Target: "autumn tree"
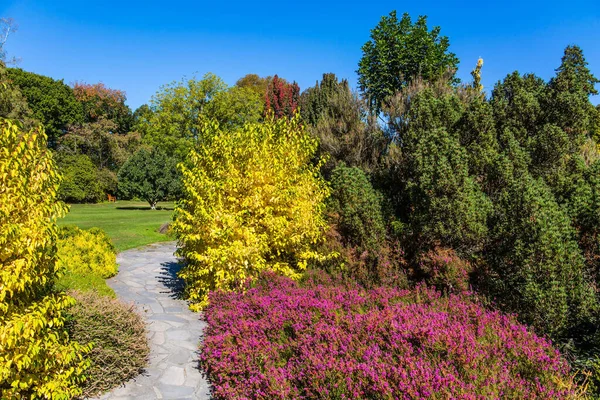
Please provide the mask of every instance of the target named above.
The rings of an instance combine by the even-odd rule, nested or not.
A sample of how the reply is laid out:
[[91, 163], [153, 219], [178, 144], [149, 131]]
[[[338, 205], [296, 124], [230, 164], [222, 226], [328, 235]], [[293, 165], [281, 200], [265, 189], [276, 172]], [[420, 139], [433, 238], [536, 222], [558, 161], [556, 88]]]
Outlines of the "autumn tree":
[[363, 55], [359, 63], [358, 78], [359, 85], [368, 100], [369, 107], [376, 113], [380, 111], [387, 98], [394, 95], [400, 90], [405, 87], [416, 77], [420, 77], [426, 81], [433, 81], [445, 75], [450, 83], [458, 82], [455, 76], [459, 61], [455, 54], [448, 51], [450, 44], [448, 38], [440, 34], [441, 29], [437, 26], [430, 30], [427, 26], [427, 16], [420, 16], [414, 24], [406, 12], [399, 21], [395, 10], [387, 16], [382, 17], [379, 23], [371, 32], [371, 38], [362, 48]]
[[82, 105], [86, 122], [92, 123], [97, 122], [101, 119], [105, 119], [113, 122], [116, 126], [115, 132], [122, 134], [129, 132], [133, 121], [132, 113], [129, 107], [125, 104], [126, 98], [125, 92], [120, 90], [108, 88], [103, 83], [91, 84], [80, 82], [76, 82], [73, 86], [73, 92], [76, 98]]
[[56, 253], [57, 231], [56, 219], [66, 213], [65, 205], [57, 201], [57, 192], [60, 179], [46, 144], [46, 137], [42, 128], [25, 131], [16, 123], [0, 118], [0, 215], [0, 296], [0, 397], [4, 399], [39, 398], [56, 399], [77, 397], [81, 392], [77, 385], [84, 379], [84, 373], [89, 363], [82, 358], [91, 348], [70, 341], [65, 329], [65, 310], [75, 303], [74, 299], [61, 293], [53, 293], [51, 289], [55, 280], [62, 272], [57, 263]]
[[294, 114], [299, 105], [300, 88], [296, 82], [290, 83], [283, 79], [275, 75], [267, 87], [267, 91], [265, 94], [265, 114], [273, 113], [276, 118], [286, 117], [291, 118]]
[[246, 278], [255, 277], [263, 270], [271, 270], [293, 278], [299, 278], [308, 261], [320, 257], [313, 246], [322, 240], [326, 225], [323, 215], [325, 199], [329, 191], [312, 162], [318, 142], [310, 136], [297, 116], [290, 120], [284, 118], [276, 121], [272, 115], [263, 123], [249, 123], [232, 131], [224, 131], [214, 122], [210, 125], [211, 135], [190, 153], [189, 168], [182, 164], [185, 197], [176, 208], [174, 228], [179, 241], [179, 253], [189, 261], [179, 274], [186, 281], [186, 291], [196, 311], [207, 304], [209, 291], [218, 289], [231, 290], [241, 287]]

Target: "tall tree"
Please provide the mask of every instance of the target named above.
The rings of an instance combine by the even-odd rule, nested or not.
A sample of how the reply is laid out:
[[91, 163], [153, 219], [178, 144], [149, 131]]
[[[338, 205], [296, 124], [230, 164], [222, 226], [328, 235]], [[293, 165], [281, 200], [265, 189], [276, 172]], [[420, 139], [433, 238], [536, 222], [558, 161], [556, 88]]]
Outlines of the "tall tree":
[[449, 82], [455, 83], [459, 81], [455, 76], [459, 61], [455, 54], [448, 51], [450, 44], [448, 38], [440, 35], [440, 27], [436, 26], [430, 31], [427, 26], [427, 16], [420, 16], [414, 24], [408, 13], [403, 14], [402, 20], [398, 20], [396, 11], [392, 11], [388, 16], [383, 16], [379, 23], [371, 32], [371, 39], [362, 46], [363, 55], [359, 63], [359, 68], [357, 72], [359, 76], [359, 86], [367, 98], [370, 107], [376, 114], [380, 111], [387, 98], [403, 88], [413, 79], [418, 76], [427, 81], [432, 81], [446, 75], [450, 78]]
[[131, 110], [125, 103], [126, 99], [126, 95], [124, 91], [108, 88], [103, 83], [91, 84], [80, 82], [76, 82], [73, 87], [73, 91], [76, 98], [82, 105], [86, 122], [96, 122], [102, 118], [112, 121], [116, 124], [116, 133], [127, 133], [131, 128], [133, 122], [133, 118]]
[[303, 92], [300, 99], [301, 107], [300, 111], [311, 133], [319, 139], [319, 153], [326, 153], [329, 157], [322, 171], [327, 175], [341, 161], [350, 166], [359, 167], [367, 171], [372, 172], [385, 148], [386, 140], [381, 129], [374, 119], [370, 117], [364, 101], [351, 91], [346, 80], [339, 81], [334, 74], [324, 74], [321, 82]]
[[206, 132], [205, 126], [209, 121], [214, 120], [224, 127], [232, 128], [246, 122], [256, 121], [260, 118], [263, 105], [258, 94], [247, 88], [234, 87], [230, 88], [216, 75], [209, 73], [200, 80], [192, 79], [164, 86], [153, 98], [150, 105], [150, 112], [146, 113], [140, 120], [137, 128], [143, 135], [144, 141], [151, 146], [162, 149], [169, 155], [182, 160], [193, 146], [202, 141]]
[[75, 97], [72, 88], [67, 85], [61, 80], [56, 80], [49, 77], [29, 72], [16, 68], [8, 68], [8, 77], [21, 91], [27, 100], [29, 106], [32, 111], [32, 116], [43, 124], [46, 129], [48, 137], [48, 145], [53, 148], [56, 146], [57, 139], [66, 133], [68, 126], [75, 123], [82, 123], [84, 119], [82, 104]]

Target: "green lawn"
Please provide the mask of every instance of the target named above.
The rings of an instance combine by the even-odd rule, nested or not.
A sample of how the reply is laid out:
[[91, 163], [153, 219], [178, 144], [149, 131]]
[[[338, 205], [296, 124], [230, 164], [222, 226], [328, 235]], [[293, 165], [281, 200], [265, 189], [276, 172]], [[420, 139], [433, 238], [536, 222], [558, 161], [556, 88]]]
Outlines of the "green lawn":
[[120, 251], [141, 246], [152, 243], [164, 241], [173, 240], [173, 238], [157, 232], [161, 225], [171, 221], [174, 204], [173, 202], [165, 202], [159, 203], [156, 210], [151, 210], [147, 202], [124, 201], [118, 201], [114, 203], [86, 204], [71, 204], [69, 213], [57, 223], [61, 225], [73, 224], [83, 229], [94, 227], [102, 228], [111, 238], [116, 249]]

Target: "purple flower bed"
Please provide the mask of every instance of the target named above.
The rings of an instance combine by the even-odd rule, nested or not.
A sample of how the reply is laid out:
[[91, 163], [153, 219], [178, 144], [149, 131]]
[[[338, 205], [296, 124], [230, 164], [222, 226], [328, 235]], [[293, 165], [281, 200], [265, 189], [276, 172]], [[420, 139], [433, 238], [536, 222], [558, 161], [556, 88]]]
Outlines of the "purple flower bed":
[[412, 290], [381, 288], [370, 290], [310, 282], [300, 286], [289, 279], [267, 274], [245, 293], [212, 293], [204, 315], [208, 323], [200, 361], [210, 377], [216, 398], [237, 399], [417, 399], [564, 398], [569, 396], [573, 387], [567, 364], [547, 340], [536, 336], [509, 316], [489, 311], [464, 296], [443, 297], [436, 291], [423, 287]]

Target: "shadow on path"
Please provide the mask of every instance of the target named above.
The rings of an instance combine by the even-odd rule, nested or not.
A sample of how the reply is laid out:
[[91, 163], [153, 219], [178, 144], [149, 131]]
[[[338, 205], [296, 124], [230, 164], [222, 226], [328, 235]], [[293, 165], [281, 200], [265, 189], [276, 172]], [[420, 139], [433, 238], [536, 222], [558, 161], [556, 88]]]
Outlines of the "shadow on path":
[[169, 261], [161, 264], [161, 269], [157, 278], [160, 283], [165, 286], [168, 290], [161, 293], [167, 293], [171, 298], [179, 300], [183, 300], [184, 281], [176, 275], [182, 267], [181, 263]]

